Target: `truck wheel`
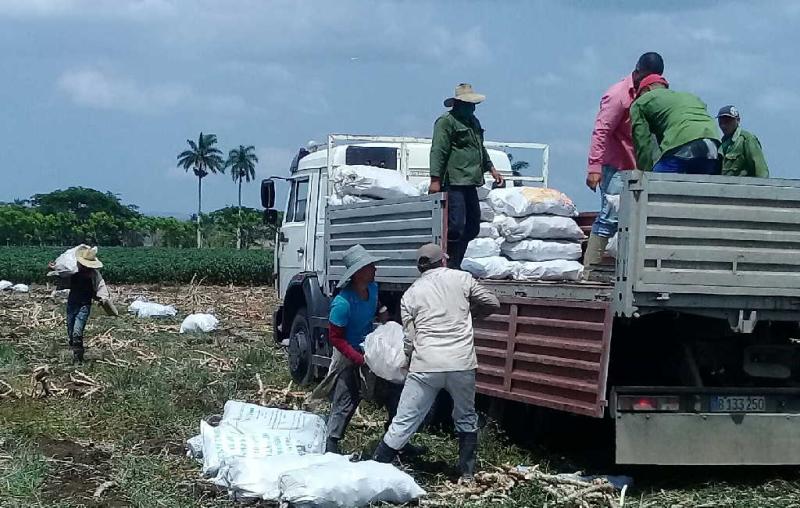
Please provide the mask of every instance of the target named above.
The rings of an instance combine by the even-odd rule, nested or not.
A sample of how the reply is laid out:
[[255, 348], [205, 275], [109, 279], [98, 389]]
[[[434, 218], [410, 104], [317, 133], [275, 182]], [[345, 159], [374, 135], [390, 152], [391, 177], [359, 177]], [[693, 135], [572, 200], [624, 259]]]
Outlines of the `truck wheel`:
[[297, 312], [292, 322], [289, 338], [288, 354], [289, 368], [291, 376], [294, 382], [303, 385], [310, 383], [313, 373], [312, 363], [313, 345], [313, 340], [311, 335], [311, 331], [307, 317], [305, 308], [301, 308]]

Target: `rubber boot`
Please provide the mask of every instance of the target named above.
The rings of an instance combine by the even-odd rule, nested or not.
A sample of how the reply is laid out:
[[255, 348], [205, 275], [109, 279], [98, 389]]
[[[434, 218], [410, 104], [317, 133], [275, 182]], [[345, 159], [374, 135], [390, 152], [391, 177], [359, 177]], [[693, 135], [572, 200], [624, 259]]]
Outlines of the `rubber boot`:
[[477, 432], [462, 432], [458, 434], [459, 442], [459, 456], [458, 467], [461, 474], [461, 480], [466, 481], [471, 481], [474, 476], [475, 467], [477, 455], [478, 440], [478, 436]]
[[601, 261], [608, 243], [610, 239], [591, 234], [589, 238], [583, 260], [584, 269], [583, 276], [583, 280], [589, 280], [592, 272]]
[[331, 453], [340, 454], [339, 439], [332, 437], [328, 437], [326, 443], [325, 453]]
[[375, 461], [381, 463], [391, 463], [397, 456], [398, 452], [390, 447], [382, 439], [376, 448], [372, 458]]

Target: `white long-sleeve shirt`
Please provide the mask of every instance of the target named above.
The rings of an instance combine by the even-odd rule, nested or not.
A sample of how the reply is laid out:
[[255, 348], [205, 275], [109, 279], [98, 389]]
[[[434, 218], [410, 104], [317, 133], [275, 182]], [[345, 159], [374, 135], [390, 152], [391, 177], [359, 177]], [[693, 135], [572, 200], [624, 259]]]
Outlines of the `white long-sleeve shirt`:
[[442, 267], [426, 271], [406, 292], [401, 299], [401, 316], [406, 336], [405, 351], [411, 357], [409, 371], [414, 372], [442, 372], [468, 370], [477, 368], [477, 360], [475, 355], [471, 308], [483, 314], [489, 314], [500, 307], [497, 297], [477, 282], [469, 273]]

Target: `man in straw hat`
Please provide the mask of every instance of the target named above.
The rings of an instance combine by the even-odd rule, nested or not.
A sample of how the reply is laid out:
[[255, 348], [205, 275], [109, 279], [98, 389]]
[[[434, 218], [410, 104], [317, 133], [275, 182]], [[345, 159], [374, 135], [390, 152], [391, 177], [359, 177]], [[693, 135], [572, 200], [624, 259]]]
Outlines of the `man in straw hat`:
[[[96, 255], [97, 249], [83, 246], [76, 250], [75, 254], [77, 262], [78, 272], [67, 278], [61, 279], [60, 289], [70, 288], [66, 306], [66, 317], [69, 345], [73, 353], [73, 360], [77, 363], [83, 363], [85, 350], [83, 339], [84, 329], [89, 317], [93, 300], [99, 301], [104, 305], [110, 305], [110, 295], [107, 287], [99, 270], [103, 265]], [[51, 270], [55, 267], [55, 263], [50, 263]]]
[[435, 122], [430, 157], [430, 172], [431, 182], [429, 188], [431, 194], [445, 190], [448, 194], [448, 243], [447, 250], [450, 257], [448, 267], [459, 269], [469, 242], [478, 236], [480, 228], [480, 209], [477, 188], [485, 184], [484, 173], [489, 172], [497, 186], [502, 186], [504, 182], [503, 176], [495, 169], [484, 146], [484, 131], [474, 113], [476, 105], [484, 100], [485, 96], [474, 92], [470, 84], [462, 83], [456, 87], [454, 96], [445, 100], [444, 105], [452, 109], [438, 118]]
[[422, 276], [406, 291], [401, 300], [401, 316], [406, 336], [405, 351], [410, 363], [409, 370], [396, 413], [388, 430], [374, 452], [373, 460], [390, 463], [400, 450], [404, 448], [425, 418], [440, 390], [445, 389], [453, 399], [453, 418], [459, 441], [459, 468], [463, 479], [470, 479], [474, 473], [477, 449], [477, 416], [474, 405], [477, 362], [475, 351], [472, 323], [473, 316], [486, 315], [497, 311], [501, 305], [495, 295], [476, 281], [470, 274], [445, 267], [447, 256], [437, 244], [426, 244], [417, 251], [417, 266]]

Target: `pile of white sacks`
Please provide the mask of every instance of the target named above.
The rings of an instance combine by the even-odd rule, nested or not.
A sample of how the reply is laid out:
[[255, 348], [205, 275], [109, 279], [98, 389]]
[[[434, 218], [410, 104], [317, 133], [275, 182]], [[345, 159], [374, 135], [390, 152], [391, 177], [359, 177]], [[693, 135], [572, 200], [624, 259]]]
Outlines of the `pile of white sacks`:
[[553, 189], [529, 187], [509, 187], [491, 190], [488, 194], [479, 193], [479, 197], [486, 197], [481, 202], [481, 221], [479, 237], [470, 242], [461, 267], [478, 278], [557, 281], [575, 281], [580, 279], [584, 268], [579, 261], [582, 255], [581, 241], [586, 237], [573, 218], [578, 215], [574, 203], [565, 194]]

